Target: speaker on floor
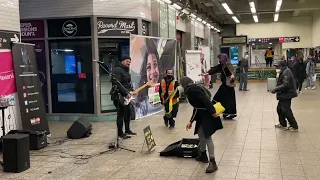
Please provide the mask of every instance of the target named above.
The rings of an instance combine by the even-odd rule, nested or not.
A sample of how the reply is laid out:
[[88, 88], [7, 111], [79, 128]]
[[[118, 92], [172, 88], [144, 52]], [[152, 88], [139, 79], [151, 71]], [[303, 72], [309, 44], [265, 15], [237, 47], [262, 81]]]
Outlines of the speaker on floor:
[[92, 131], [92, 127], [91, 123], [87, 120], [83, 118], [80, 118], [72, 124], [72, 125], [67, 132], [67, 134], [68, 138], [73, 139], [78, 139], [88, 137], [92, 134], [91, 131]]
[[12, 172], [19, 173], [24, 171], [30, 168], [30, 160], [29, 139], [29, 135], [27, 134], [8, 134], [4, 136], [3, 137], [3, 161], [4, 171], [7, 172]]

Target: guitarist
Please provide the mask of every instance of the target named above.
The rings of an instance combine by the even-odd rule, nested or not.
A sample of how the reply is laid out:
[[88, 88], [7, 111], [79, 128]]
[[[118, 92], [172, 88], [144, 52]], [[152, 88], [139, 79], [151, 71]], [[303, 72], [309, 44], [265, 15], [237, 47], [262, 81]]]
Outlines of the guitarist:
[[[131, 76], [129, 72], [129, 70], [131, 62], [131, 58], [130, 57], [126, 57], [121, 60], [121, 63], [116, 67], [115, 67], [113, 71], [114, 77], [112, 80], [113, 89], [111, 92], [111, 100], [112, 98], [114, 104], [117, 109], [117, 121], [118, 137], [124, 139], [130, 138], [131, 137], [127, 135], [136, 135], [136, 133], [132, 132], [130, 128], [131, 112], [130, 107], [129, 105], [125, 106], [120, 103], [119, 94], [124, 97], [129, 98], [133, 95], [137, 95], [137, 92], [133, 90], [133, 88], [131, 80]], [[125, 134], [123, 131], [123, 121], [125, 125]], [[118, 80], [120, 84], [117, 82]]]
[[[166, 72], [166, 77], [162, 78], [160, 86], [159, 91], [161, 102], [164, 105], [165, 109], [165, 114], [163, 118], [166, 126], [170, 125], [170, 128], [174, 128], [175, 124], [175, 120], [174, 119], [176, 116], [178, 112], [179, 104], [179, 92], [177, 88], [178, 88], [179, 84], [174, 78], [172, 69], [167, 69]], [[171, 98], [171, 102], [173, 103], [170, 103], [170, 97]]]

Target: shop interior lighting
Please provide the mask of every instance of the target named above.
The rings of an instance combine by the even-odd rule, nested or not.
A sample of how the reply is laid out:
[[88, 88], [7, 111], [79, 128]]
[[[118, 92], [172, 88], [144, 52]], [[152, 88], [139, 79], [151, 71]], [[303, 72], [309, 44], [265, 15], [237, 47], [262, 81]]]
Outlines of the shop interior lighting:
[[282, 3], [282, 0], [277, 0], [275, 11], [277, 13], [280, 11]]
[[240, 23], [240, 22], [236, 16], [232, 16], [232, 18], [236, 23]]
[[198, 17], [196, 20], [200, 22], [202, 22], [202, 19]]
[[185, 14], [189, 15], [191, 13], [185, 9], [184, 9], [181, 11]]
[[229, 7], [227, 3], [222, 3], [222, 5], [227, 12], [228, 14], [232, 15], [233, 13], [231, 9]]
[[172, 1], [170, 0], [161, 0], [164, 2], [168, 4], [172, 4]]
[[192, 19], [193, 17], [195, 20], [197, 16], [195, 14], [191, 13], [190, 15]]
[[253, 15], [254, 22], [257, 23], [258, 23], [258, 16], [257, 15]]
[[183, 8], [181, 7], [175, 3], [171, 5], [173, 6], [171, 7], [173, 7], [178, 10], [181, 10]]
[[279, 18], [279, 14], [277, 13], [275, 14], [274, 15], [274, 21], [277, 22]]

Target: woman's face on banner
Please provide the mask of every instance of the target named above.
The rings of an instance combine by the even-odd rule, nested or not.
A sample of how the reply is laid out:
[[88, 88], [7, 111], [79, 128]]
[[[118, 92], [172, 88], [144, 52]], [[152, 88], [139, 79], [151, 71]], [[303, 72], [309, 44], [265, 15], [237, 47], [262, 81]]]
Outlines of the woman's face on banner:
[[155, 84], [158, 83], [159, 79], [159, 67], [156, 56], [155, 54], [149, 54], [147, 60], [146, 71], [147, 69], [147, 82], [152, 81], [154, 85]]

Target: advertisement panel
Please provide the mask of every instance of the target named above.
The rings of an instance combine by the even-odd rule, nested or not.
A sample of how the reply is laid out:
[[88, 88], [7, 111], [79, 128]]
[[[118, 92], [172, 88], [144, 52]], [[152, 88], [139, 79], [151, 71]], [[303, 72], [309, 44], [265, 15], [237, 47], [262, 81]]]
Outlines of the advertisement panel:
[[159, 90], [160, 84], [161, 79], [166, 75], [165, 73], [167, 69], [173, 69], [175, 73], [175, 61], [176, 41], [173, 39], [168, 39], [135, 35], [130, 35], [130, 55], [132, 59], [130, 71], [131, 72], [132, 82], [135, 89], [143, 85], [147, 82], [152, 82], [152, 86], [145, 88], [139, 92], [135, 100], [134, 104], [136, 112], [136, 118], [140, 118], [148, 116], [156, 113], [162, 111], [162, 106], [160, 102]]

